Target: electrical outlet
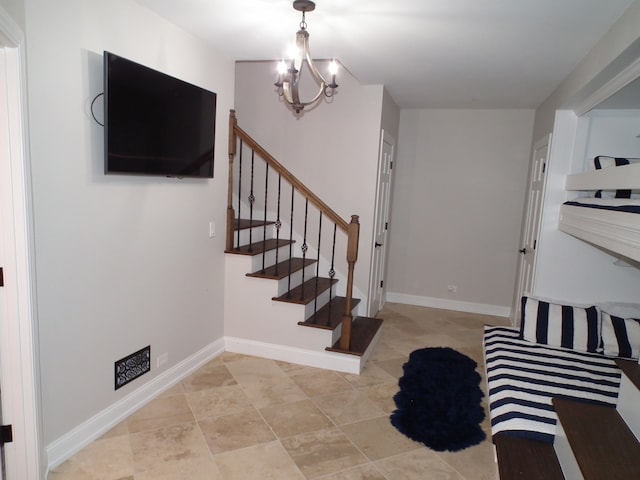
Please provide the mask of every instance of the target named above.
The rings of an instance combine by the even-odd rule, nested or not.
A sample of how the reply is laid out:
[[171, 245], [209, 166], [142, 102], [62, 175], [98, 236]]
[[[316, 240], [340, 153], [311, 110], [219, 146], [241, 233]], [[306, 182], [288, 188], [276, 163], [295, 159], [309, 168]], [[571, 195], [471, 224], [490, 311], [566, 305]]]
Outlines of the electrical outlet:
[[161, 368], [160, 367], [168, 362], [168, 352], [166, 352], [159, 355], [158, 354], [157, 361], [157, 368]]
[[448, 285], [447, 290], [452, 293], [457, 293], [457, 285]]

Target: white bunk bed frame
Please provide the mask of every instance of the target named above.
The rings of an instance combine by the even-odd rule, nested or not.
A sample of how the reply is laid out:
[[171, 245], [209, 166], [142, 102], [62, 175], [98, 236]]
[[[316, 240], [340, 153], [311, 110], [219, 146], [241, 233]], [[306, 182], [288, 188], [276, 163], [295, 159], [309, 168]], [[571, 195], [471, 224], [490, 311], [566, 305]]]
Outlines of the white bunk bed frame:
[[[562, 204], [560, 209], [559, 230], [616, 254], [640, 262], [640, 214], [627, 213], [600, 209], [587, 208]], [[629, 165], [606, 168], [567, 176], [565, 189], [572, 191], [584, 191], [629, 189], [636, 190], [640, 189], [640, 163], [633, 163]]]

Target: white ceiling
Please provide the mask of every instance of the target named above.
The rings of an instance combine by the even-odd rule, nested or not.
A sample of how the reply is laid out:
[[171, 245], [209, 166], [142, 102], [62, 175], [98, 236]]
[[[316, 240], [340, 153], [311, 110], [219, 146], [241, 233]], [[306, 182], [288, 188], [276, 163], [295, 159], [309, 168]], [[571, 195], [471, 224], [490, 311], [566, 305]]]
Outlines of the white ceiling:
[[[383, 84], [401, 108], [534, 108], [544, 101], [606, 32], [634, 0], [316, 0], [316, 10], [306, 15], [312, 55], [316, 58], [337, 58], [362, 84]], [[276, 60], [284, 56], [287, 45], [292, 44], [302, 15], [293, 9], [291, 0], [136, 0], [211, 44], [221, 54], [235, 60]]]

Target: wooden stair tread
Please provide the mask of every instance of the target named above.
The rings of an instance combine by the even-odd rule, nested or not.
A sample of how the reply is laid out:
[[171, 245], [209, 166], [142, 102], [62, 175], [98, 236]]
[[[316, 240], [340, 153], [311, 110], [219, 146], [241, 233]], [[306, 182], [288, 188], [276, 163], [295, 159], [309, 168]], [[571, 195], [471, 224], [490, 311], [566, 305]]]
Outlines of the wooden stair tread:
[[272, 279], [279, 280], [286, 277], [291, 273], [294, 273], [306, 267], [307, 266], [317, 262], [317, 260], [308, 258], [306, 259], [295, 257], [296, 258], [289, 259], [272, 266], [265, 268], [265, 270], [246, 274], [247, 276], [252, 277]]
[[[330, 302], [325, 305], [313, 315], [306, 320], [298, 322], [298, 325], [324, 329], [333, 330], [341, 323], [345, 311], [346, 301], [345, 297], [338, 296], [332, 298]], [[356, 307], [360, 302], [360, 299], [353, 298], [352, 301], [352, 308]]]
[[500, 480], [564, 480], [565, 478], [556, 455], [553, 444], [518, 437], [502, 433], [494, 435], [493, 439], [496, 449], [497, 460]]
[[312, 301], [319, 295], [328, 289], [339, 280], [336, 279], [332, 279], [321, 277], [315, 277], [306, 281], [302, 284], [292, 289], [288, 292], [279, 297], [273, 297], [272, 300], [305, 305]]
[[252, 256], [261, 254], [266, 251], [272, 250], [280, 247], [289, 245], [296, 241], [269, 239], [268, 240], [256, 242], [231, 249], [232, 250], [225, 250], [225, 253], [228, 253], [242, 255], [248, 255]]
[[577, 462], [585, 479], [608, 479], [606, 480], [640, 478], [640, 444], [634, 435], [614, 407], [555, 398], [552, 402]]
[[616, 364], [629, 379], [634, 385], [640, 391], [640, 364], [634, 360], [616, 359]]
[[326, 350], [339, 353], [343, 353], [361, 356], [365, 353], [368, 347], [382, 324], [382, 319], [365, 317], [357, 317], [352, 320], [351, 341], [351, 345], [349, 350], [344, 350], [340, 348], [338, 340], [332, 347], [327, 347]]
[[234, 230], [240, 230], [264, 226], [272, 225], [276, 222], [270, 221], [259, 220], [251, 219], [253, 220], [247, 219], [235, 219], [234, 224]]

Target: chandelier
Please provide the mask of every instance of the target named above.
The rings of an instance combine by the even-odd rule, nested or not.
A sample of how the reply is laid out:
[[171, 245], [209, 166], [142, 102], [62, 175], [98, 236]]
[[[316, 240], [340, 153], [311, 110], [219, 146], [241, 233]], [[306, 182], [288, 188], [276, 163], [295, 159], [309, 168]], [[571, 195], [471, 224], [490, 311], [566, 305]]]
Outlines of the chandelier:
[[[275, 84], [279, 93], [298, 115], [306, 106], [314, 103], [322, 96], [329, 98], [334, 95], [335, 90], [338, 86], [335, 81], [338, 65], [335, 60], [330, 61], [329, 72], [332, 77], [331, 83], [328, 83], [315, 66], [309, 50], [309, 35], [305, 18], [305, 13], [315, 10], [315, 3], [310, 0], [295, 0], [292, 7], [296, 10], [302, 12], [302, 19], [300, 23], [300, 29], [296, 34], [296, 43], [295, 50], [291, 52], [288, 61], [281, 60], [278, 65], [278, 78]], [[299, 87], [304, 62], [319, 88], [314, 97], [307, 101], [301, 101]]]

